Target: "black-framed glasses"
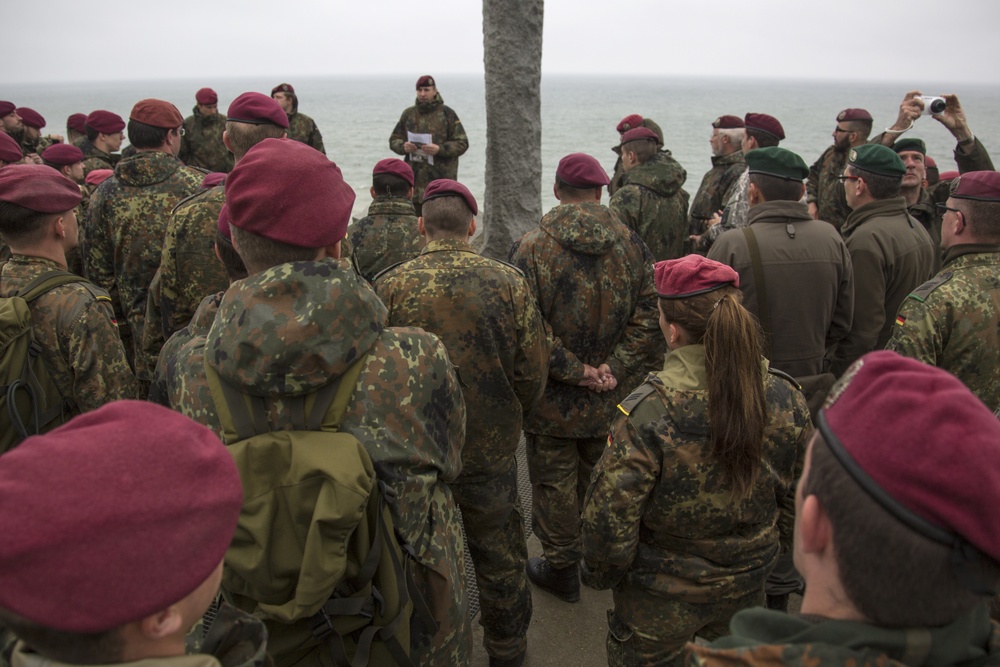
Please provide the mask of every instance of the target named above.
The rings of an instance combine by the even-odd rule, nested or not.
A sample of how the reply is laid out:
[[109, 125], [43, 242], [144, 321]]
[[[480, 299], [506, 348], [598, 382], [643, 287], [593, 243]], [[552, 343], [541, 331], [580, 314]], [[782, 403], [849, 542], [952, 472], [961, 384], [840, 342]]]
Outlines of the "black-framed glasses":
[[851, 175], [838, 175], [837, 180], [843, 184], [850, 180], [863, 180], [863, 178], [859, 176]]
[[835, 133], [847, 133], [851, 132], [851, 130], [840, 128], [839, 126], [835, 128]]
[[936, 207], [942, 216], [949, 211], [954, 212], [960, 214], [963, 212], [955, 207], [950, 207], [943, 203], [937, 203]]

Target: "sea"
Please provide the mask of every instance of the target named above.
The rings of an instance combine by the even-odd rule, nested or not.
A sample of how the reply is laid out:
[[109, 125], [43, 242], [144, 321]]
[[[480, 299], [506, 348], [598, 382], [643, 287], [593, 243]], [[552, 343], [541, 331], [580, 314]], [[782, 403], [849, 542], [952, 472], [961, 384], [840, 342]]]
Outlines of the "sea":
[[[558, 159], [571, 152], [585, 152], [597, 158], [611, 174], [616, 157], [611, 148], [618, 143], [617, 122], [633, 112], [655, 120], [664, 130], [666, 147], [688, 172], [686, 188], [693, 196], [710, 165], [710, 123], [722, 114], [768, 113], [781, 121], [787, 137], [781, 144], [812, 164], [831, 143], [837, 112], [850, 106], [868, 109], [875, 119], [873, 134], [894, 123], [900, 102], [907, 90], [918, 89], [925, 94], [957, 93], [971, 128], [989, 150], [1000, 151], [1000, 88], [916, 80], [884, 83], [807, 80], [758, 80], [747, 78], [646, 78], [543, 75], [541, 87], [542, 212], [558, 204], [551, 190]], [[362, 217], [371, 201], [369, 193], [372, 166], [380, 159], [393, 156], [387, 141], [403, 110], [414, 103], [414, 74], [395, 76], [336, 77], [288, 79], [298, 94], [300, 111], [314, 118], [322, 133], [328, 156], [338, 164], [357, 194], [354, 217]], [[267, 93], [281, 81], [260, 78], [204, 79], [41, 84], [0, 84], [0, 98], [35, 109], [47, 119], [46, 133], [65, 134], [65, 120], [71, 113], [108, 109], [126, 118], [134, 102], [154, 96], [174, 103], [185, 116], [193, 112], [195, 90], [207, 86], [218, 91], [220, 111], [224, 113], [231, 100], [246, 90]], [[485, 189], [486, 130], [485, 87], [482, 75], [435, 75], [444, 103], [456, 110], [469, 136], [470, 148], [460, 161], [459, 180], [469, 187], [482, 207]], [[953, 158], [954, 140], [945, 127], [929, 116], [920, 118], [905, 136], [923, 138], [942, 172], [956, 169]], [[519, 151], [523, 145], [516, 141], [500, 150]]]

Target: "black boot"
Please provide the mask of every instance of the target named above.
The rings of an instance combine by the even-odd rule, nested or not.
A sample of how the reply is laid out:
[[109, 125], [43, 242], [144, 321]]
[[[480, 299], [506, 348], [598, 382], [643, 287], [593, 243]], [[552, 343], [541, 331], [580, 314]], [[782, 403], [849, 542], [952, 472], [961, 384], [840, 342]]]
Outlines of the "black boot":
[[766, 607], [769, 609], [787, 612], [788, 608], [788, 594], [780, 594], [778, 595], [766, 594]]
[[517, 656], [513, 658], [508, 658], [504, 659], [491, 656], [489, 658], [489, 667], [522, 667], [526, 653], [522, 652]]
[[564, 601], [572, 603], [578, 602], [580, 598], [580, 583], [577, 565], [561, 568], [555, 568], [544, 558], [534, 557], [529, 559], [526, 568], [526, 573], [529, 580], [537, 586], [549, 592]]

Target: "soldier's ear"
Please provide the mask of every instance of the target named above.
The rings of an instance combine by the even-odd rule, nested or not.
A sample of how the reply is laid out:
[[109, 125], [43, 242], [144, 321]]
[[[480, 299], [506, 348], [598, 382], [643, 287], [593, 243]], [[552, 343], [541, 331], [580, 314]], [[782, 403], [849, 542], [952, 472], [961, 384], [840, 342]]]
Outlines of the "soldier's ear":
[[376, 196], [376, 192], [373, 185], [370, 189], [370, 195], [374, 200]]
[[232, 153], [233, 151], [229, 138], [228, 131], [224, 129], [223, 134], [223, 142], [227, 149]]
[[423, 237], [426, 236], [426, 231], [424, 221], [424, 219], [421, 215], [418, 219], [418, 224], [417, 228], [419, 235]]
[[476, 221], [475, 217], [473, 217], [470, 222], [467, 234], [469, 238], [473, 237], [477, 228]]

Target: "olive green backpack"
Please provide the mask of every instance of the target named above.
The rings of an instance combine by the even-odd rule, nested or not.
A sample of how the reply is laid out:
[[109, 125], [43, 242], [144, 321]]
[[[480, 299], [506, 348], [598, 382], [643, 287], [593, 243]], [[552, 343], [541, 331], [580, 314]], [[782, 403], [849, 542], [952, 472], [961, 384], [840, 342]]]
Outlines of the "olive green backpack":
[[270, 431], [266, 398], [242, 394], [205, 362], [209, 388], [242, 480], [244, 501], [236, 532], [225, 557], [222, 592], [235, 606], [264, 620], [269, 632], [268, 650], [278, 665], [410, 665], [410, 621], [414, 606], [427, 608], [413, 589], [403, 550], [396, 538], [386, 498], [394, 492], [377, 478], [369, 454], [353, 435], [338, 431], [364, 361], [363, 356], [341, 377], [310, 395], [280, 398], [297, 430]]

